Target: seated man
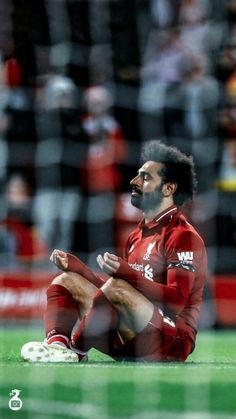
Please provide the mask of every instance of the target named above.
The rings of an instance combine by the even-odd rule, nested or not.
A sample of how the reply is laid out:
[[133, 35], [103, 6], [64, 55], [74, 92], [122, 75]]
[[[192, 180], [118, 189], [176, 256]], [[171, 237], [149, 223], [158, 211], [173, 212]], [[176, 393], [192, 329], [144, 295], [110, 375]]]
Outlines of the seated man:
[[54, 279], [47, 292], [47, 305], [45, 317], [46, 338], [44, 342], [31, 342], [24, 345], [21, 351], [22, 356], [26, 361], [55, 362], [75, 362], [86, 360], [88, 350], [93, 347], [109, 355], [115, 360], [176, 361], [184, 361], [194, 349], [199, 313], [206, 274], [207, 258], [203, 241], [194, 228], [190, 225], [181, 211], [180, 206], [188, 199], [192, 198], [196, 185], [196, 178], [192, 158], [185, 155], [177, 149], [154, 140], [144, 144], [141, 157], [142, 165], [137, 174], [131, 181], [131, 202], [143, 212], [143, 218], [137, 227], [128, 238], [123, 258], [107, 252], [103, 255], [98, 255], [97, 262], [104, 274], [100, 277], [92, 272], [86, 265], [73, 255], [57, 250], [52, 253], [51, 259], [63, 272]]

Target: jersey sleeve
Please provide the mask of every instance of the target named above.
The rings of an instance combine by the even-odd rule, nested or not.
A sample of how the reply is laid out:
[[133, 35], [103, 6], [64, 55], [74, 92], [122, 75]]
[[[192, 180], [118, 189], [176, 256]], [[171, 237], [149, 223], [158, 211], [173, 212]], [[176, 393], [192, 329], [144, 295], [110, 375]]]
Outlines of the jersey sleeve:
[[79, 258], [72, 254], [68, 253], [67, 252], [68, 262], [68, 266], [66, 270], [67, 271], [73, 272], [81, 275], [86, 278], [86, 279], [97, 287], [100, 288], [105, 282], [102, 278], [95, 274], [92, 270], [88, 268], [88, 266], [83, 263]]
[[199, 239], [195, 240], [194, 233], [191, 232], [187, 233], [182, 233], [167, 242], [164, 250], [166, 254], [167, 272], [167, 277], [166, 284], [161, 284], [157, 282], [152, 282], [145, 279], [140, 272], [138, 272], [131, 268], [125, 260], [120, 259], [120, 266], [115, 276], [124, 279], [151, 301], [154, 303], [161, 303], [169, 310], [176, 314], [180, 313], [184, 307], [188, 299], [192, 289], [195, 278], [195, 272], [198, 267], [198, 264], [201, 262], [202, 246]]
[[203, 243], [201, 238], [195, 233], [190, 230], [181, 231], [180, 230], [175, 233], [171, 235], [169, 239], [165, 243], [163, 251], [164, 252], [167, 266], [167, 269], [177, 268], [181, 268], [194, 273], [198, 271], [201, 263], [203, 250]]

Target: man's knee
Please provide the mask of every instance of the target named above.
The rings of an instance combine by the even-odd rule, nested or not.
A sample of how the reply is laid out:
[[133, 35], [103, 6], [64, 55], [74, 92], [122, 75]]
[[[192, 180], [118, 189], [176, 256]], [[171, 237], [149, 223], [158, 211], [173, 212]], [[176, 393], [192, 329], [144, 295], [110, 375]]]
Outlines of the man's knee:
[[86, 297], [89, 298], [93, 298], [97, 291], [97, 288], [92, 284], [85, 278], [79, 274], [71, 272], [63, 272], [63, 273], [56, 277], [52, 282], [52, 284], [60, 285], [66, 288], [76, 299], [80, 296]]
[[133, 337], [137, 333], [144, 329], [150, 320], [152, 316], [154, 307], [150, 301], [131, 285], [124, 280], [120, 279], [109, 278], [109, 279], [101, 289], [104, 293], [109, 301], [116, 309], [120, 315], [120, 326], [119, 331], [122, 332], [122, 337], [125, 341]]
[[125, 281], [121, 279], [115, 279], [112, 277], [108, 279], [108, 280], [101, 288], [104, 293], [111, 303], [121, 305], [125, 305], [129, 303], [130, 303], [133, 288]]

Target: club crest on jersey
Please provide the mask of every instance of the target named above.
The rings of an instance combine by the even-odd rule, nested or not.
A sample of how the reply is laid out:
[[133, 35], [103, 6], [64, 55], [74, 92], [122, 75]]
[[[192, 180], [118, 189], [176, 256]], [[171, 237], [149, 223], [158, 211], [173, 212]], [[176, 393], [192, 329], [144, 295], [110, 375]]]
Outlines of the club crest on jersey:
[[147, 246], [147, 250], [144, 256], [143, 257], [144, 260], [150, 260], [150, 256], [153, 248], [154, 248], [156, 242], [152, 242]]
[[193, 251], [187, 251], [185, 252], [181, 252], [177, 253], [178, 258], [180, 262], [183, 262], [191, 264], [193, 263]]

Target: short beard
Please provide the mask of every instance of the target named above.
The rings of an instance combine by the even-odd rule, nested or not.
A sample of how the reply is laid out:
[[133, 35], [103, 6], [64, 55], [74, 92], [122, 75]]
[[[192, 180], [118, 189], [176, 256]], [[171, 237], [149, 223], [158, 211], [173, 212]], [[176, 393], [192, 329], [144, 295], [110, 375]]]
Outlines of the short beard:
[[163, 197], [163, 195], [161, 191], [162, 185], [158, 187], [157, 187], [155, 191], [153, 192], [146, 193], [133, 196], [131, 194], [131, 204], [144, 212], [148, 212], [154, 210], [161, 204]]

